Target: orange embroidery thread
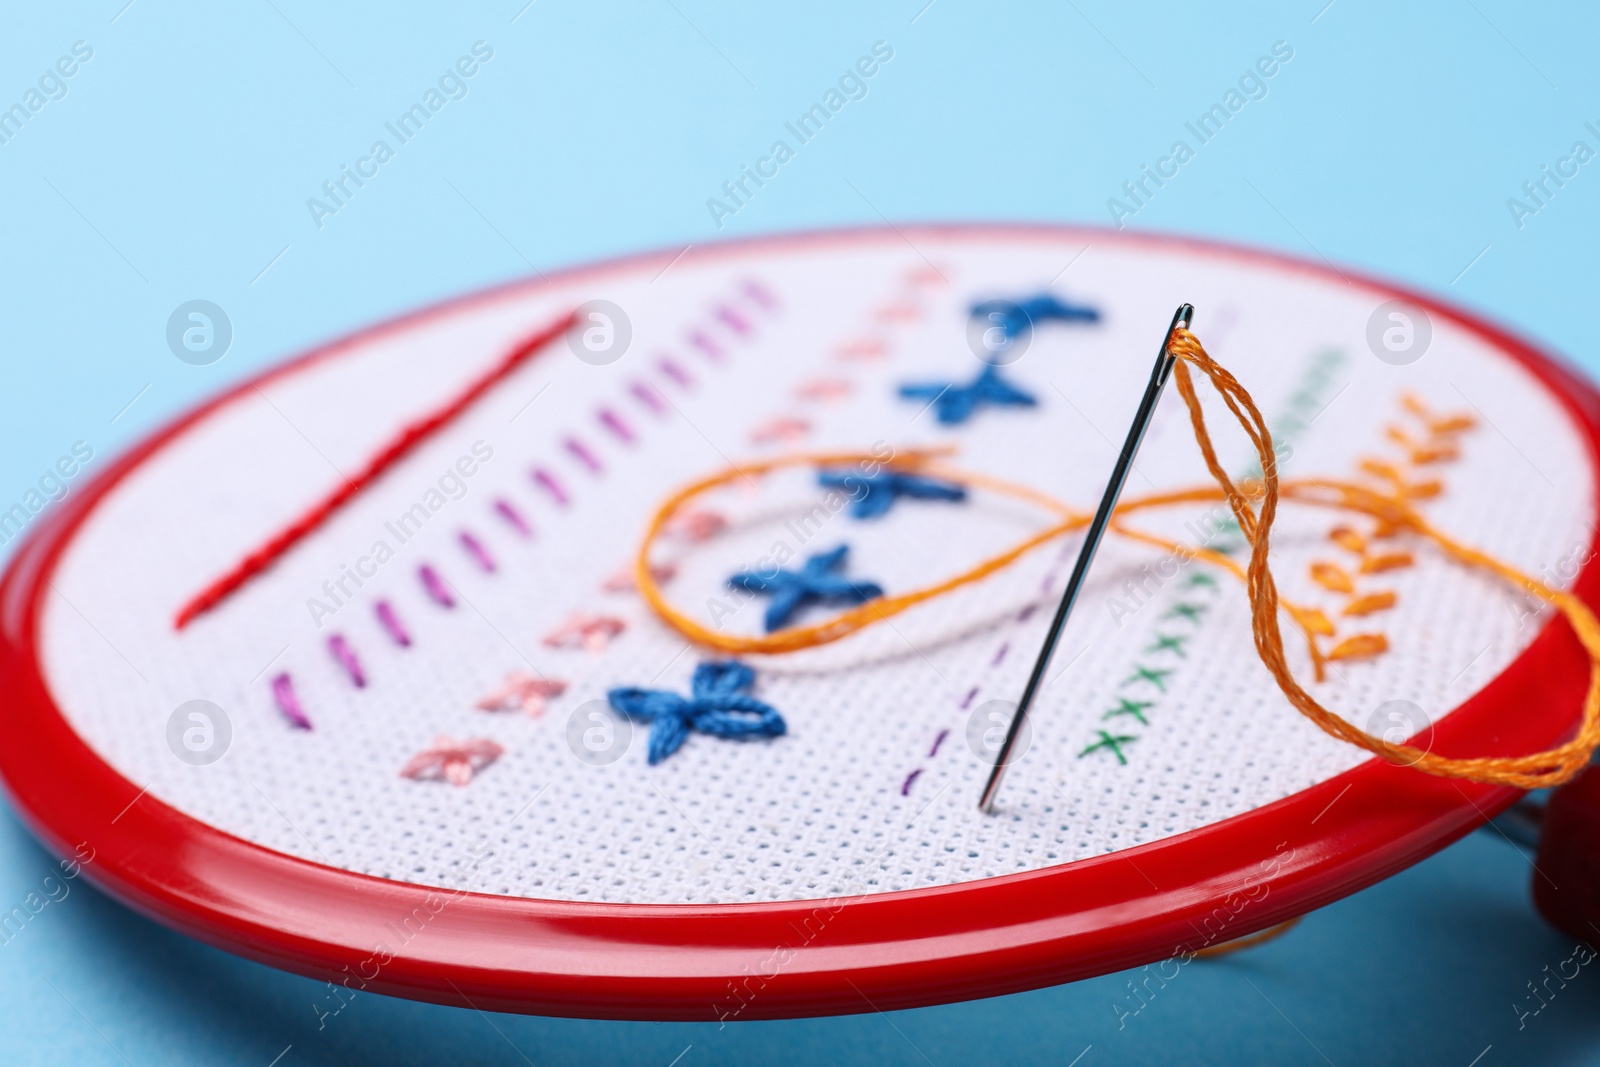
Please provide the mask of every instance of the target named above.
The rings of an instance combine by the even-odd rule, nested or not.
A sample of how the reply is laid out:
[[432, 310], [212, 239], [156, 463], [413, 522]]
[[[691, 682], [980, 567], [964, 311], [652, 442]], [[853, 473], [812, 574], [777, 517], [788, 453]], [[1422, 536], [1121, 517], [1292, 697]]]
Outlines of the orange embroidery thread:
[[[1583, 602], [1437, 530], [1409, 501], [1417, 497], [1399, 469], [1382, 461], [1364, 460], [1360, 467], [1390, 485], [1389, 494], [1359, 483], [1322, 479], [1280, 480], [1270, 432], [1252, 397], [1230, 372], [1214, 361], [1190, 331], [1178, 330], [1168, 348], [1179, 359], [1172, 376], [1189, 413], [1197, 445], [1217, 486], [1172, 491], [1125, 500], [1116, 508], [1111, 529], [1121, 535], [1221, 567], [1244, 581], [1251, 607], [1253, 640], [1258, 654], [1291, 705], [1330, 736], [1362, 748], [1387, 761], [1438, 776], [1532, 789], [1561, 784], [1585, 768], [1600, 742], [1600, 622]], [[1088, 525], [1089, 515], [1032, 488], [935, 462], [945, 449], [885, 457], [859, 452], [791, 454], [725, 470], [693, 482], [668, 497], [651, 518], [635, 560], [635, 582], [643, 598], [664, 621], [696, 644], [730, 653], [782, 654], [832, 642], [998, 571], [1040, 546]], [[1560, 746], [1519, 757], [1452, 758], [1373, 736], [1326, 708], [1299, 684], [1288, 665], [1279, 618], [1280, 608], [1303, 631], [1320, 681], [1323, 661], [1366, 658], [1388, 651], [1388, 639], [1381, 633], [1351, 635], [1323, 654], [1315, 640], [1334, 631], [1325, 613], [1283, 601], [1268, 563], [1270, 532], [1281, 500], [1363, 514], [1374, 521], [1372, 537], [1385, 538], [1408, 531], [1426, 539], [1459, 563], [1490, 572], [1556, 608], [1567, 619], [1591, 661], [1590, 681], [1575, 737]], [[651, 551], [657, 539], [684, 506], [710, 489], [791, 466], [838, 466], [868, 463], [901, 470], [911, 469], [1032, 503], [1058, 517], [1054, 524], [960, 574], [918, 590], [874, 600], [816, 624], [755, 636], [725, 634], [706, 628], [668, 603], [652, 571]], [[1120, 520], [1137, 511], [1176, 504], [1220, 501], [1227, 502], [1251, 550], [1247, 568], [1221, 554], [1128, 529]], [[1264, 472], [1262, 480], [1235, 483], [1218, 460], [1195, 388], [1191, 366], [1205, 375], [1252, 443]], [[1414, 397], [1405, 406], [1443, 434], [1454, 434], [1472, 425], [1460, 416], [1436, 419]], [[1363, 574], [1412, 565], [1411, 553], [1392, 552], [1363, 559]]]

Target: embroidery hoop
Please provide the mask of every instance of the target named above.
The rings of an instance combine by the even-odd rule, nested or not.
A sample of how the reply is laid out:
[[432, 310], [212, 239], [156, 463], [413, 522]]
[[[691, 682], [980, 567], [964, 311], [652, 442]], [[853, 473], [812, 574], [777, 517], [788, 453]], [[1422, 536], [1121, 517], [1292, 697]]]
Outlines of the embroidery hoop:
[[[1225, 821], [1134, 848], [1023, 873], [850, 900], [718, 905], [604, 904], [467, 894], [440, 911], [428, 933], [390, 961], [364, 987], [403, 996], [503, 1010], [607, 1018], [710, 1020], [734, 983], [760, 975], [761, 989], [736, 1016], [751, 1019], [884, 1010], [1017, 991], [1165, 958], [1227, 897], [1272, 884], [1228, 933], [1245, 936], [1353, 892], [1439, 850], [1515, 800], [1517, 791], [1445, 781], [1370, 761], [1300, 793]], [[383, 923], [427, 906], [436, 889], [351, 873], [249, 844], [145, 795], [74, 732], [52, 697], [39, 657], [38, 624], [54, 566], [107, 493], [159, 450], [234, 397], [337, 356], [371, 336], [401, 332], [537, 283], [519, 283], [428, 308], [313, 351], [240, 386], [174, 422], [120, 458], [30, 534], [0, 582], [0, 686], [11, 695], [0, 712], [10, 741], [0, 752], [0, 770], [27, 825], [54, 851], [69, 855], [80, 840], [95, 842], [90, 879], [134, 909], [202, 940], [291, 971], [339, 980], [370, 954], [374, 933]], [[1436, 726], [1436, 748], [1453, 752], [1518, 753], [1553, 743], [1566, 732], [1583, 689], [1586, 661], [1566, 628], [1549, 624], [1510, 666]], [[1190, 251], [1363, 286], [1375, 295], [1404, 300], [1483, 339], [1533, 374], [1580, 431], [1592, 462], [1600, 449], [1600, 395], [1582, 378], [1503, 330], [1425, 296], [1288, 257], [1192, 240], [1046, 227], [949, 227], [907, 228], [906, 234], [1063, 238]], [[703, 254], [735, 257], [783, 247], [822, 247], [864, 240], [900, 240], [899, 232], [874, 229], [729, 242]], [[658, 270], [673, 258], [671, 251], [619, 259], [554, 277], [599, 279], [615, 271]], [[820, 907], [831, 915], [826, 939], [782, 953]], [[1591, 561], [1572, 586], [1588, 602], [1600, 595], [1600, 579]]]

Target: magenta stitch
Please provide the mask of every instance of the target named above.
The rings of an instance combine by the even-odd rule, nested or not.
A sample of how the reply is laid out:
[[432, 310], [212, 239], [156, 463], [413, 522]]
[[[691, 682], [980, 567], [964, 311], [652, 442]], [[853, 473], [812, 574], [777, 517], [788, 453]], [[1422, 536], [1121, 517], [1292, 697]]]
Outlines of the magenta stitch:
[[979, 690], [979, 686], [973, 686], [969, 691], [960, 706], [961, 710], [967, 710], [970, 706], [975, 698], [978, 694]]
[[655, 414], [660, 415], [666, 413], [667, 407], [659, 393], [654, 386], [642, 381], [635, 381], [630, 387], [630, 392], [645, 406]]
[[380, 623], [393, 640], [402, 647], [410, 647], [412, 639], [389, 601], [380, 599], [375, 606], [375, 613]]
[[527, 538], [532, 536], [533, 531], [526, 519], [515, 507], [512, 503], [504, 498], [496, 498], [493, 509], [508, 522], [517, 532], [520, 536]]
[[908, 796], [913, 784], [923, 772], [923, 768], [917, 768], [910, 773], [905, 780], [901, 788], [901, 796]]
[[312, 730], [312, 725], [305, 713], [295, 692], [291, 678], [287, 673], [280, 673], [273, 679], [271, 686], [275, 702], [282, 715], [296, 728]]
[[597, 456], [579, 439], [575, 437], [567, 437], [563, 443], [567, 451], [573, 456], [589, 471], [597, 474], [603, 472], [603, 465]]
[[366, 678], [361, 664], [351, 645], [343, 635], [334, 634], [329, 636], [327, 643], [329, 651], [345, 670], [353, 684], [358, 688], [365, 688]]
[[658, 365], [664, 374], [682, 388], [688, 389], [693, 386], [693, 378], [678, 362], [668, 357], [663, 357], [658, 361]]
[[1010, 647], [1010, 643], [1006, 642], [999, 647], [990, 667], [998, 667], [1004, 659]]
[[570, 499], [564, 487], [555, 477], [542, 467], [536, 467], [530, 473], [533, 481], [551, 495], [557, 505], [565, 506], [569, 503]]
[[725, 305], [719, 305], [715, 312], [717, 318], [727, 325], [733, 332], [741, 336], [748, 336], [751, 332], [751, 324], [734, 309]]
[[459, 532], [458, 537], [460, 543], [481, 569], [487, 573], [494, 573], [497, 569], [495, 561], [484, 544], [470, 532], [464, 530]]
[[724, 354], [722, 348], [710, 337], [701, 330], [693, 330], [687, 336], [687, 341], [713, 361], [722, 361]]
[[447, 608], [454, 608], [455, 600], [439, 574], [431, 565], [424, 564], [419, 567], [418, 574], [422, 584], [429, 596], [439, 604]]
[[602, 408], [598, 413], [598, 421], [617, 437], [625, 443], [631, 444], [636, 441], [636, 435], [630, 426], [614, 411], [609, 408]]
[[752, 300], [765, 309], [771, 311], [777, 307], [777, 300], [765, 287], [755, 280], [747, 280], [743, 286], [743, 292]]
[[937, 735], [928, 754], [930, 759], [936, 757], [941, 745], [950, 733], [949, 729], [942, 729]]

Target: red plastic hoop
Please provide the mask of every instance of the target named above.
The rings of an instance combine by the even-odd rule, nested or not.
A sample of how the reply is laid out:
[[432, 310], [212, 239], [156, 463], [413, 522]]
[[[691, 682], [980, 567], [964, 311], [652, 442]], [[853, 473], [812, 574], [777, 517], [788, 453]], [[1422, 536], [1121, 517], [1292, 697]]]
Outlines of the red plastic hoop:
[[[0, 582], [0, 769], [21, 816], [46, 845], [64, 856], [86, 841], [95, 853], [83, 872], [101, 888], [146, 915], [203, 941], [291, 971], [395, 995], [488, 1009], [586, 1017], [679, 1020], [756, 1019], [881, 1010], [1004, 994], [1175, 956], [1231, 897], [1250, 901], [1229, 919], [1226, 937], [1244, 936], [1359, 890], [1439, 850], [1513, 802], [1515, 790], [1438, 779], [1373, 761], [1274, 804], [1158, 842], [1050, 868], [948, 886], [837, 900], [725, 905], [618, 905], [467, 894], [359, 875], [274, 852], [215, 829], [148, 796], [104, 761], [72, 730], [48, 690], [38, 656], [38, 624], [50, 577], [75, 532], [111, 488], [188, 427], [266, 381], [294, 373], [357, 344], [540, 283], [541, 278], [442, 303], [314, 350], [210, 401], [133, 448], [32, 532]], [[1491, 324], [1417, 293], [1289, 257], [1202, 241], [1063, 227], [990, 225], [851, 230], [733, 242], [700, 250], [701, 255], [739, 255], [753, 249], [850, 243], [904, 231], [944, 237], [1073, 238], [1192, 251], [1370, 287], [1388, 298], [1402, 298], [1484, 339], [1529, 370], [1573, 418], [1600, 470], [1600, 394], [1578, 374]], [[1558, 622], [1547, 626], [1516, 661], [1435, 728], [1436, 751], [1510, 755], [1549, 746], [1570, 732], [1589, 666], [1572, 632]], [[373, 952], [394, 924], [420, 909], [428, 915], [427, 932], [388, 960]], [[565, 280], [603, 276], [671, 253], [629, 257], [553, 276]], [[1578, 596], [1595, 605], [1600, 572], [1590, 561], [1575, 580]]]

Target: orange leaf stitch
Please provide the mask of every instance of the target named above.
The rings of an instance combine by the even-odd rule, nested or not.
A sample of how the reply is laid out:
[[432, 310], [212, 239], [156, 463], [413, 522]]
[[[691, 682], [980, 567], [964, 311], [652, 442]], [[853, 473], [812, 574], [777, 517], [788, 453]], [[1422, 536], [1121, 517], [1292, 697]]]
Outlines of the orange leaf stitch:
[[1475, 427], [1477, 422], [1472, 416], [1461, 414], [1436, 419], [1430, 422], [1430, 432], [1437, 436], [1447, 436], [1456, 434]]
[[1350, 527], [1341, 525], [1333, 528], [1329, 533], [1330, 540], [1351, 552], [1361, 556], [1366, 550], [1366, 541], [1358, 532]]
[[1395, 605], [1398, 596], [1392, 591], [1380, 591], [1359, 596], [1352, 599], [1343, 610], [1343, 615], [1359, 617], [1390, 609]]
[[1385, 434], [1390, 440], [1404, 448], [1411, 449], [1417, 448], [1419, 443], [1406, 432], [1402, 427], [1395, 425], [1386, 426]]
[[1416, 465], [1426, 465], [1440, 462], [1459, 460], [1460, 454], [1459, 449], [1453, 446], [1422, 446], [1411, 449], [1411, 462]]
[[1310, 568], [1310, 576], [1316, 583], [1333, 592], [1349, 594], [1354, 591], [1353, 581], [1348, 573], [1337, 565], [1325, 562], [1314, 562]]
[[1387, 480], [1397, 485], [1403, 484], [1404, 480], [1398, 469], [1391, 464], [1384, 461], [1369, 458], [1360, 460], [1358, 467], [1362, 471]]
[[1327, 653], [1326, 658], [1330, 660], [1343, 660], [1373, 657], [1387, 652], [1389, 647], [1385, 635], [1378, 633], [1355, 635], [1340, 642]]
[[1336, 631], [1332, 623], [1321, 610], [1314, 608], [1300, 608], [1285, 606], [1296, 620], [1309, 632], [1321, 636], [1333, 636]]
[[1378, 573], [1411, 566], [1415, 562], [1412, 554], [1408, 552], [1396, 552], [1370, 557], [1363, 561], [1360, 572], [1367, 574]]

